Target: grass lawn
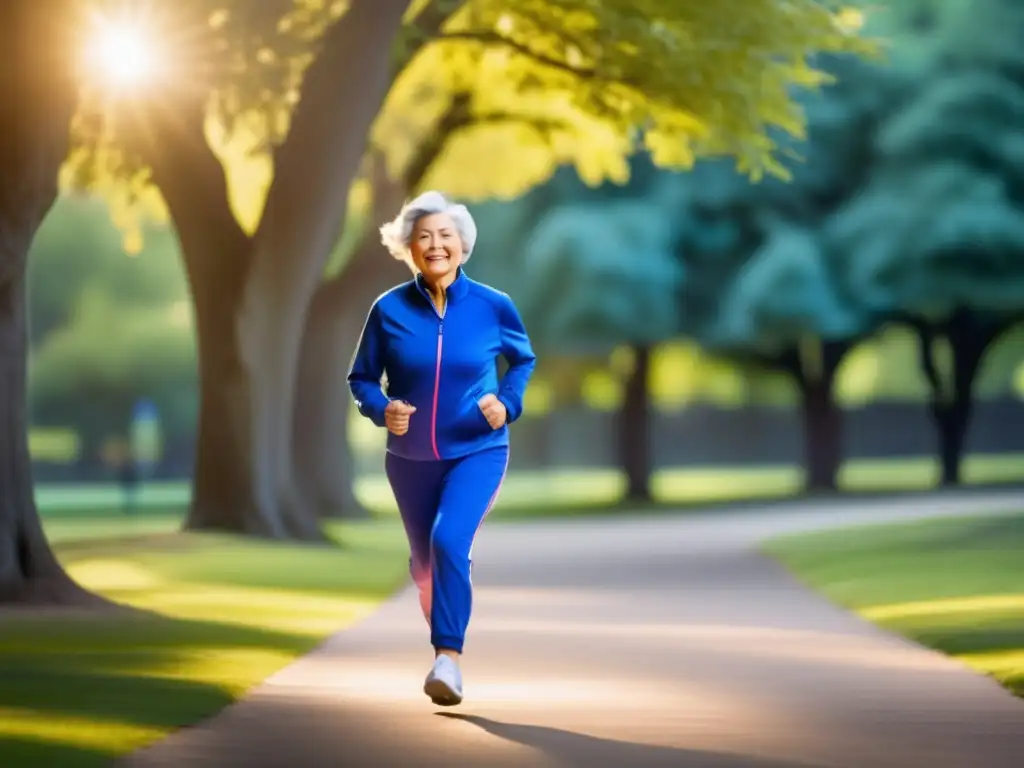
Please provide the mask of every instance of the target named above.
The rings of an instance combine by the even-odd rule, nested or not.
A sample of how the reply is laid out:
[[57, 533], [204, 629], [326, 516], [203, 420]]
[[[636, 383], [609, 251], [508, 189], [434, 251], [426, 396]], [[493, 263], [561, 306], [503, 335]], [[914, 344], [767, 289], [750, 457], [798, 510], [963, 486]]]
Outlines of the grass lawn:
[[[589, 511], [597, 507], [614, 507], [625, 487], [624, 476], [614, 469], [577, 469], [542, 471], [514, 471], [509, 474], [492, 514], [497, 518], [544, 516], [554, 510], [559, 515], [576, 511]], [[699, 504], [752, 499], [785, 498], [801, 491], [802, 475], [799, 466], [683, 467], [656, 471], [652, 478], [652, 491], [659, 505]], [[922, 458], [846, 461], [839, 477], [841, 490], [874, 492], [926, 490], [936, 486], [940, 470], [935, 458]], [[43, 485], [37, 489], [37, 502], [45, 516], [73, 517], [75, 513], [88, 512], [89, 523], [82, 525], [76, 535], [90, 535], [93, 510], [107, 507], [116, 520], [130, 519], [118, 512], [122, 492], [113, 484]], [[1024, 454], [968, 455], [963, 467], [964, 483], [970, 485], [1024, 481]], [[189, 500], [189, 484], [183, 480], [147, 484], [142, 488], [138, 502], [148, 518], [151, 509], [182, 508]], [[382, 515], [393, 516], [396, 510], [384, 474], [367, 474], [356, 480], [356, 494], [367, 507]]]
[[1016, 694], [1024, 697], [1024, 513], [971, 519], [952, 519], [863, 527], [780, 538], [768, 543], [764, 549], [791, 570], [799, 579], [867, 619], [921, 643], [954, 656], [976, 670], [995, 677]]
[[108, 765], [112, 757], [154, 741], [177, 727], [195, 722], [216, 711], [333, 632], [364, 616], [406, 578], [406, 555], [400, 527], [394, 522], [347, 525], [331, 529], [345, 548], [316, 550], [243, 541], [227, 536], [191, 536], [171, 532], [178, 516], [162, 515], [127, 522], [138, 527], [131, 538], [108, 538], [111, 532], [125, 533], [125, 518], [111, 515], [109, 520], [94, 519], [94, 537], [79, 538], [77, 527], [90, 525], [90, 520], [47, 520], [47, 528], [71, 574], [88, 587], [147, 612], [133, 617], [3, 615], [0, 625], [0, 766], [73, 768]]

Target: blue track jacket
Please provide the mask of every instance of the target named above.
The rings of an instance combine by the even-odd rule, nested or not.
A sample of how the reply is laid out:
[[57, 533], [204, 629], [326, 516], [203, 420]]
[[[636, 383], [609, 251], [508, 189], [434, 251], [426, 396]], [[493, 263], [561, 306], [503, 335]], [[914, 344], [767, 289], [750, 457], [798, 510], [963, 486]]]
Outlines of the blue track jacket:
[[[359, 412], [378, 426], [385, 427], [385, 409], [391, 399], [404, 400], [417, 409], [410, 417], [408, 432], [400, 436], [387, 432], [387, 451], [412, 460], [454, 459], [490, 447], [508, 445], [508, 425], [521, 416], [524, 393], [537, 360], [518, 311], [508, 295], [467, 277], [461, 268], [448, 290], [445, 312], [439, 315], [430, 299], [421, 275], [382, 294], [371, 307], [347, 378]], [[477, 403], [487, 393], [495, 394], [507, 409], [507, 425], [493, 431]], [[502, 355], [510, 365], [505, 375], [498, 380], [497, 361]]]

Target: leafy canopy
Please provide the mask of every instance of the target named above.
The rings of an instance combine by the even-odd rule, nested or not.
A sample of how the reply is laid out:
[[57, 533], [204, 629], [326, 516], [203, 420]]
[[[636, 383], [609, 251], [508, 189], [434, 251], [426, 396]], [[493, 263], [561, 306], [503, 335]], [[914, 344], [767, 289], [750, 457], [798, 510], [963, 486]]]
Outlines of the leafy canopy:
[[808, 63], [812, 55], [824, 51], [865, 53], [874, 50], [830, 4], [809, 0], [781, 3], [776, 0], [747, 1], [739, 18], [732, 8], [716, 4], [575, 0], [499, 2], [492, 0], [471, 0], [435, 44], [427, 48], [399, 78], [374, 131], [374, 140], [397, 169], [409, 160], [420, 136], [437, 124], [457, 93], [470, 93], [472, 126], [450, 145], [427, 182], [466, 197], [513, 196], [548, 178], [556, 165], [573, 164], [582, 179], [593, 185], [609, 180], [623, 184], [629, 176], [628, 157], [638, 146], [648, 150], [658, 165], [688, 169], [699, 155], [726, 155], [736, 158], [740, 171], [759, 178], [765, 171], [784, 177], [789, 174], [774, 154], [775, 142], [768, 134], [772, 126], [797, 136], [803, 136], [802, 111], [793, 97], [793, 87], [812, 88], [828, 81], [828, 76]]
[[[438, 35], [403, 67], [372, 133], [372, 143], [384, 153], [396, 174], [408, 163], [421, 139], [446, 116], [456, 94], [470, 94], [464, 130], [447, 146], [428, 182], [466, 197], [512, 196], [546, 179], [559, 164], [572, 163], [587, 182], [622, 181], [628, 174], [627, 156], [640, 145], [649, 149], [659, 164], [687, 168], [698, 155], [721, 154], [735, 157], [742, 173], [786, 175], [767, 130], [773, 125], [800, 137], [803, 130], [800, 109], [792, 97], [793, 88], [815, 87], [827, 79], [808, 62], [817, 52], [871, 52], [874, 46], [855, 32], [859, 15], [824, 0], [745, 0], [741, 14], [726, 3], [669, 3], [653, 0], [467, 0]], [[144, 4], [139, 14], [164, 58], [165, 77], [136, 92], [113, 94], [91, 82], [74, 128], [78, 148], [69, 161], [68, 183], [112, 189], [112, 182], [130, 182], [120, 205], [126, 212], [143, 199], [149, 182], [139, 150], [155, 120], [185, 116], [197, 107], [208, 111], [207, 135], [222, 159], [247, 170], [230, 174], [235, 215], [250, 225], [259, 215], [272, 169], [271, 150], [287, 132], [290, 113], [299, 98], [302, 73], [315, 56], [324, 29], [345, 13], [348, 3], [319, 0], [181, 0], [172, 4]], [[113, 14], [117, 4], [109, 0], [81, 0], [93, 14]], [[409, 24], [443, 0], [411, 3]], [[416, 37], [412, 26], [404, 44]]]
[[524, 246], [521, 279], [525, 287], [517, 298], [525, 320], [539, 346], [580, 354], [606, 354], [619, 344], [654, 344], [672, 337], [678, 330], [677, 298], [684, 272], [673, 253], [674, 230], [669, 212], [648, 199], [595, 205], [565, 205], [543, 219]]
[[1024, 303], [1024, 214], [1008, 197], [1004, 183], [997, 177], [954, 160], [882, 176], [841, 209], [825, 228], [825, 237], [848, 271], [844, 278], [852, 294], [868, 309], [883, 315], [904, 311], [940, 321], [958, 308], [1017, 311]]
[[769, 229], [766, 241], [743, 267], [722, 298], [716, 325], [704, 341], [712, 347], [778, 352], [811, 337], [826, 339], [847, 339], [861, 331], [861, 319], [837, 289], [835, 278], [825, 257], [817, 231], [776, 221]]

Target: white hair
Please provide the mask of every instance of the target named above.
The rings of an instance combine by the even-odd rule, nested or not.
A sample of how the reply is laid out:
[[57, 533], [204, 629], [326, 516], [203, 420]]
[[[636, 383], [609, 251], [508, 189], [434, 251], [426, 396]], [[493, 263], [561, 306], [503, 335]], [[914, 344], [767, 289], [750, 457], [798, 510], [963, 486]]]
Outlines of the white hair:
[[428, 191], [405, 204], [395, 218], [380, 227], [381, 242], [396, 259], [409, 261], [409, 253], [412, 236], [415, 225], [422, 217], [435, 214], [446, 214], [452, 219], [462, 243], [462, 262], [467, 261], [472, 253], [477, 237], [476, 223], [466, 206], [452, 202], [440, 192]]

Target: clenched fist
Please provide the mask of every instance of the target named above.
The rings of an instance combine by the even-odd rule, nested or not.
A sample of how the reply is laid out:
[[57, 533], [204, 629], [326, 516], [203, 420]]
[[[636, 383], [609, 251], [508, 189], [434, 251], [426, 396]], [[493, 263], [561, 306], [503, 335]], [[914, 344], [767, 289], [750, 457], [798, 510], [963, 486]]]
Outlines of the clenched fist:
[[478, 406], [493, 430], [499, 429], [506, 423], [507, 417], [507, 410], [504, 404], [493, 394], [487, 394], [478, 401]]
[[403, 435], [408, 431], [409, 425], [409, 419], [412, 414], [416, 412], [416, 408], [409, 404], [398, 400], [394, 400], [389, 403], [385, 410], [385, 420], [387, 429], [393, 434], [398, 436]]

